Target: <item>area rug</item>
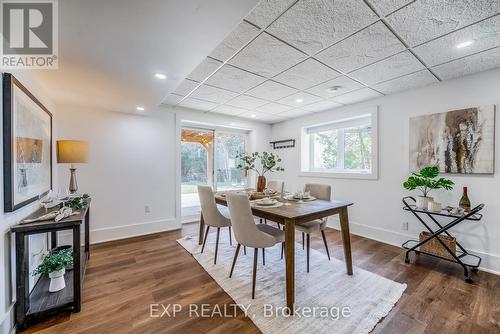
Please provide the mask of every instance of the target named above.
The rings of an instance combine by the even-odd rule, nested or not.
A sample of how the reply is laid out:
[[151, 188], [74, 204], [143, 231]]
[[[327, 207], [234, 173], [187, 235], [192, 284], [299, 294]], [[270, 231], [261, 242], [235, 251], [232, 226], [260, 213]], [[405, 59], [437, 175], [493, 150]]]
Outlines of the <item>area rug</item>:
[[294, 317], [287, 315], [283, 308], [286, 304], [285, 293], [285, 263], [281, 258], [281, 245], [266, 249], [266, 265], [262, 265], [262, 250], [259, 251], [255, 299], [251, 299], [251, 291], [253, 256], [253, 249], [247, 249], [247, 256], [243, 254], [242, 246], [232, 278], [228, 278], [235, 250], [234, 237], [233, 246], [229, 246], [228, 234], [221, 231], [221, 239], [219, 245], [217, 264], [213, 264], [215, 245], [215, 236], [210, 234], [203, 255], [195, 237], [187, 236], [176, 241], [190, 253], [210, 275], [233, 299], [264, 334], [287, 333], [350, 333], [370, 333], [379, 321], [389, 313], [406, 288], [406, 284], [401, 284], [356, 267], [353, 268], [353, 276], [347, 276], [344, 262], [333, 258], [329, 262], [325, 253], [310, 249], [310, 272], [306, 273], [306, 252], [302, 250], [302, 245], [296, 243], [296, 279], [296, 304]]

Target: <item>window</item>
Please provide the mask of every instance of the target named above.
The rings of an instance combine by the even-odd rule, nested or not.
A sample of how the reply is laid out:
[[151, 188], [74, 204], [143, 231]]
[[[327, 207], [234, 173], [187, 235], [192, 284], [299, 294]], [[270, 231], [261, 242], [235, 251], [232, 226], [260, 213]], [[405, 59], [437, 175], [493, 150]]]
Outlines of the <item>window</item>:
[[348, 177], [352, 176], [363, 179], [363, 175], [369, 176], [365, 178], [376, 178], [376, 139], [376, 118], [376, 113], [356, 116], [348, 119], [341, 119], [333, 122], [309, 126], [303, 129], [302, 148], [302, 164], [301, 169], [303, 173], [312, 174], [319, 176]]

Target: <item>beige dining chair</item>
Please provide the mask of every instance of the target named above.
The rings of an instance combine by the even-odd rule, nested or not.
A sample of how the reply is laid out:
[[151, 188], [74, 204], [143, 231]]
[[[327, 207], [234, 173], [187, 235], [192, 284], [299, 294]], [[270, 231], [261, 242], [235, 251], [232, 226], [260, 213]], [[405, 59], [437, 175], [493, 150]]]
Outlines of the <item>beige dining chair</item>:
[[255, 299], [255, 290], [257, 266], [258, 249], [262, 247], [263, 259], [263, 263], [265, 266], [265, 248], [271, 247], [278, 243], [282, 244], [283, 251], [285, 237], [284, 232], [271, 226], [263, 224], [255, 224], [250, 205], [247, 195], [234, 193], [226, 195], [233, 226], [235, 238], [238, 243], [235, 253], [229, 277], [233, 277], [232, 276], [239, 252], [241, 245], [254, 248], [253, 265], [252, 292], [252, 299]]
[[[324, 230], [326, 229], [327, 221], [327, 217], [323, 218], [314, 220], [302, 223], [298, 223], [295, 225], [296, 229], [302, 232], [302, 238], [303, 250], [304, 248], [304, 233], [306, 236], [307, 268], [307, 272], [309, 272], [310, 252], [310, 234], [318, 231], [321, 232], [327, 255], [330, 261], [330, 256], [325, 234]], [[322, 184], [306, 184], [304, 191], [306, 192], [310, 192], [311, 196], [321, 200], [330, 201], [331, 199], [331, 186]]]
[[203, 218], [206, 226], [206, 230], [203, 242], [201, 253], [203, 253], [208, 235], [210, 227], [214, 227], [217, 228], [216, 241], [214, 263], [216, 265], [217, 257], [219, 240], [220, 230], [221, 227], [229, 227], [229, 235], [230, 245], [232, 245], [231, 228], [231, 220], [220, 212], [216, 204], [214, 195], [211, 187], [198, 185], [198, 194]]
[[[266, 188], [274, 191], [277, 193], [278, 193], [282, 194], [284, 190], [284, 181], [282, 180], [270, 180], [269, 182], [268, 180], [267, 186]], [[279, 229], [281, 229], [280, 224], [278, 223], [276, 223]], [[264, 223], [267, 224], [267, 219], [264, 219]], [[260, 218], [260, 223], [262, 223], [262, 218]]]

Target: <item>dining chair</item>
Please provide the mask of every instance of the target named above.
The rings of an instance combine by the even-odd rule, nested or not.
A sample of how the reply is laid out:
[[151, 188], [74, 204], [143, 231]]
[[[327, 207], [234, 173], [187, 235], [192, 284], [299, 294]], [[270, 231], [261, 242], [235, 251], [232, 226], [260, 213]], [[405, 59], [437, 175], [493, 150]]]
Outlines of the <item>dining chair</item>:
[[[306, 236], [306, 245], [307, 259], [306, 263], [307, 267], [307, 272], [309, 272], [310, 252], [310, 234], [318, 231], [321, 232], [327, 255], [330, 261], [330, 256], [325, 234], [324, 230], [326, 229], [327, 221], [327, 217], [323, 218], [314, 220], [302, 223], [298, 223], [295, 225], [296, 229], [302, 232], [302, 238], [303, 250], [304, 248], [304, 233]], [[321, 200], [330, 201], [331, 199], [331, 186], [322, 184], [306, 184], [304, 191], [306, 192], [310, 192], [311, 196]]]
[[[282, 194], [284, 190], [284, 181], [282, 180], [270, 180], [269, 182], [268, 180], [267, 186], [266, 188], [270, 189], [278, 193]], [[279, 229], [281, 229], [280, 224], [278, 223], [276, 223]], [[264, 219], [264, 223], [267, 224], [267, 219]], [[262, 218], [260, 218], [260, 223], [262, 223]]]
[[217, 228], [216, 241], [214, 263], [216, 265], [217, 257], [219, 240], [220, 230], [221, 227], [229, 227], [229, 237], [230, 245], [232, 245], [231, 226], [231, 222], [230, 218], [220, 212], [216, 204], [214, 195], [211, 187], [198, 185], [198, 193], [203, 219], [206, 226], [206, 230], [202, 246], [201, 253], [203, 253], [208, 235], [210, 227], [214, 227]]
[[252, 299], [255, 299], [255, 292], [258, 252], [261, 247], [263, 255], [263, 263], [265, 266], [265, 248], [272, 247], [278, 243], [282, 243], [282, 251], [284, 246], [285, 235], [283, 231], [268, 225], [262, 224], [255, 224], [250, 205], [247, 195], [234, 193], [226, 196], [234, 230], [235, 239], [238, 243], [235, 252], [229, 276], [231, 278], [233, 273], [241, 245], [254, 248], [253, 263], [252, 290]]

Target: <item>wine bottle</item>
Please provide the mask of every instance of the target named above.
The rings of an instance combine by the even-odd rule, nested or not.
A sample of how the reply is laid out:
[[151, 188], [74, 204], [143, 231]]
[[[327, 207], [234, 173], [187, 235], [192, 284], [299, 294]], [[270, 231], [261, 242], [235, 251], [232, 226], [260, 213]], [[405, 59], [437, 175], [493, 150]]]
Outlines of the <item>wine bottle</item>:
[[466, 213], [470, 212], [471, 208], [471, 204], [469, 198], [468, 199], [467, 187], [463, 187], [463, 194], [460, 200], [459, 205], [460, 208], [463, 208]]

